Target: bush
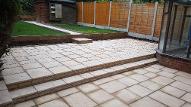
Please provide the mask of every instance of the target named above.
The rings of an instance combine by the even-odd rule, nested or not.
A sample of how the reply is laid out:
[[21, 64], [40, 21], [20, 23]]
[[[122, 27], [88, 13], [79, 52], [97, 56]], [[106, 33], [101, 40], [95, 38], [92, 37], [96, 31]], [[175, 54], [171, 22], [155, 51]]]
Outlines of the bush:
[[13, 25], [16, 20], [16, 16], [17, 16], [20, 10], [20, 4], [19, 0], [0, 0], [0, 17], [1, 15], [0, 20], [0, 58], [2, 55], [6, 50], [8, 46], [8, 42], [9, 40], [10, 34], [12, 30]]

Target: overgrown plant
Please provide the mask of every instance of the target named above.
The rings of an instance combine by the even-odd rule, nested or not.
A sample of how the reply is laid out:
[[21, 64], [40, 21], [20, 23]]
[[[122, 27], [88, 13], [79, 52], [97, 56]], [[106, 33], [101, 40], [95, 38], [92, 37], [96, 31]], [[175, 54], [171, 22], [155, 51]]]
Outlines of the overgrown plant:
[[2, 55], [6, 50], [8, 46], [10, 34], [12, 30], [13, 25], [16, 20], [16, 18], [20, 10], [20, 4], [19, 0], [0, 0], [0, 58]]

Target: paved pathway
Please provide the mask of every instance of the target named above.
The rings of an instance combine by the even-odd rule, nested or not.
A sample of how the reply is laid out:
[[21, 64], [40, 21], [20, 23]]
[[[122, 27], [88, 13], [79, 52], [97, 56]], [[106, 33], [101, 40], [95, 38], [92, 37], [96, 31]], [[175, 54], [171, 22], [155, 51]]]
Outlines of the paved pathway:
[[156, 64], [148, 67], [126, 72], [125, 73], [106, 78], [102, 79], [86, 84], [82, 85], [55, 93], [44, 96], [28, 101], [21, 103], [16, 105], [16, 107], [30, 107], [34, 106], [41, 107], [168, 107], [166, 106], [173, 107], [191, 107], [191, 74], [186, 73], [172, 69]]
[[68, 33], [72, 35], [78, 35], [82, 33], [79, 33], [68, 30], [61, 28], [49, 25], [40, 23], [33, 21], [25, 21], [25, 22], [37, 25], [43, 27], [44, 27], [55, 30], [63, 32]]
[[[34, 106], [43, 107], [164, 107], [168, 106], [173, 107], [191, 107], [191, 74], [186, 73], [172, 69], [167, 68], [163, 66], [157, 64], [147, 67], [132, 71], [125, 72], [125, 73], [102, 79], [93, 82], [69, 89], [41, 97], [25, 102], [16, 105], [16, 107], [30, 107]], [[5, 63], [3, 66], [5, 68], [2, 72], [4, 78], [9, 77], [15, 77], [12, 79], [17, 80], [15, 78], [17, 74], [26, 74], [19, 76], [25, 79], [25, 77], [30, 78], [35, 75], [42, 75], [35, 72], [28, 72], [38, 68], [43, 69], [47, 72], [44, 74], [52, 74], [51, 69], [57, 67], [67, 67], [70, 69], [74, 68], [77, 66], [89, 66], [96, 63], [102, 63], [114, 61], [119, 60], [126, 58], [130, 58], [155, 53], [155, 49], [157, 46], [157, 44], [141, 41], [130, 39], [117, 39], [119, 40], [96, 41], [92, 43], [86, 44], [77, 44], [67, 43], [51, 45], [33, 46], [27, 46], [11, 48], [10, 53], [2, 58]], [[5, 86], [2, 80], [0, 83], [0, 90], [5, 90]], [[1, 93], [1, 96], [4, 96], [4, 93]]]
[[[40, 68], [45, 70], [48, 74], [53, 74], [50, 69], [55, 69], [61, 67], [65, 67], [69, 69], [74, 69], [76, 68], [92, 66], [106, 63], [119, 60], [142, 56], [155, 53], [155, 49], [157, 46], [157, 44], [141, 41], [130, 39], [117, 39], [117, 40], [95, 41], [93, 43], [83, 44], [79, 44], [67, 43], [51, 45], [46, 45], [38, 46], [40, 45], [32, 46], [27, 46], [11, 48], [10, 51], [7, 56], [6, 56], [2, 58], [5, 64], [3, 66], [5, 69], [1, 72], [4, 77], [6, 82], [12, 81], [8, 78], [12, 77], [19, 78], [18, 74], [22, 74], [23, 76], [23, 72], [27, 77], [25, 78], [30, 78], [34, 74], [29, 73], [30, 70]], [[39, 73], [38, 76], [44, 75]], [[19, 79], [15, 79], [16, 82]]]

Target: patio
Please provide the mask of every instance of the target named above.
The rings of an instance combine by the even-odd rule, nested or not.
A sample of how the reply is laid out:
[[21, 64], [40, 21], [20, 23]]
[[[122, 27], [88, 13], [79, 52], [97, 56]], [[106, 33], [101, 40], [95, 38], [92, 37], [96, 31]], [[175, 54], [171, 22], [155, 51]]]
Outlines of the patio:
[[167, 68], [160, 65], [156, 64], [151, 66], [131, 71], [125, 72], [125, 73], [109, 77], [102, 79], [89, 83], [68, 89], [60, 91], [56, 93], [50, 94], [21, 103], [16, 105], [16, 107], [54, 107], [95, 107], [167, 107], [165, 106], [174, 107], [191, 107], [191, 76], [190, 74], [179, 71], [172, 69]]
[[[88, 1], [42, 0], [26, 1], [14, 0], [12, 1], [1, 1], [2, 7], [0, 30], [0, 67], [0, 107], [191, 107], [191, 61], [189, 57], [191, 46], [191, 22], [190, 18], [191, 2], [190, 0], [138, 1], [109, 1], [105, 0], [101, 1]], [[24, 19], [20, 17], [27, 15], [34, 17], [33, 21]], [[14, 19], [20, 19], [14, 26]], [[7, 46], [12, 46], [6, 54]], [[9, 33], [12, 38], [8, 39]], [[11, 33], [12, 26], [14, 31]]]
[[149, 42], [127, 38], [125, 39], [121, 39], [98, 41], [93, 41], [93, 43], [82, 44], [68, 43], [49, 45], [43, 45], [15, 47], [11, 48], [10, 52], [2, 58], [4, 62], [2, 74], [5, 81], [1, 81], [1, 86], [3, 86], [0, 92], [0, 96], [6, 96], [1, 99], [1, 104], [15, 105], [17, 107], [35, 107], [33, 106], [42, 107], [88, 107], [118, 107], [116, 106], [125, 107], [147, 107], [151, 106], [163, 107], [167, 106], [176, 107], [189, 107], [191, 102], [191, 79], [190, 74], [180, 71], [168, 68], [158, 64], [154, 56], [157, 45], [158, 44]]

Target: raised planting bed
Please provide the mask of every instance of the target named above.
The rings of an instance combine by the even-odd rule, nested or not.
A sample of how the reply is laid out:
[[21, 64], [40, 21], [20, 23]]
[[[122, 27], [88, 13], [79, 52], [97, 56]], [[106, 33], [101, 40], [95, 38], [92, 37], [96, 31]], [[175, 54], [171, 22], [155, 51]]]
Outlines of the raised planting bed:
[[129, 35], [128, 34], [123, 32], [120, 32], [116, 33], [111, 33], [93, 34], [89, 35], [85, 34], [79, 35], [69, 35], [67, 34], [63, 36], [38, 36], [40, 35], [32, 36], [24, 36], [12, 37], [11, 40], [11, 45], [20, 45], [37, 44], [47, 44], [56, 43], [69, 42], [67, 43], [72, 42], [72, 38], [87, 38], [91, 39], [95, 41], [95, 40], [99, 40], [116, 39], [125, 38]]

